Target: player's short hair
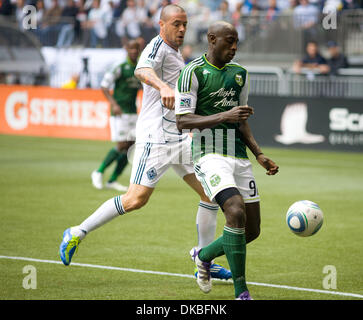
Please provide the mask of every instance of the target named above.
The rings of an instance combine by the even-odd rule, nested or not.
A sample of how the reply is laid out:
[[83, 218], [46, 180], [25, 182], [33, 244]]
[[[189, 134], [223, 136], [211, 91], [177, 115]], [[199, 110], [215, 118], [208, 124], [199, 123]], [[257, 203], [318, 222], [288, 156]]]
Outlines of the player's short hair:
[[166, 6], [161, 10], [160, 19], [160, 20], [165, 21], [163, 22], [167, 21], [170, 15], [171, 14], [175, 12], [185, 12], [185, 10], [181, 7], [178, 5], [174, 4], [170, 4]]
[[135, 40], [137, 39], [131, 39], [133, 40], [129, 40], [126, 44], [126, 49], [131, 47], [134, 46], [140, 47], [141, 46], [139, 41]]

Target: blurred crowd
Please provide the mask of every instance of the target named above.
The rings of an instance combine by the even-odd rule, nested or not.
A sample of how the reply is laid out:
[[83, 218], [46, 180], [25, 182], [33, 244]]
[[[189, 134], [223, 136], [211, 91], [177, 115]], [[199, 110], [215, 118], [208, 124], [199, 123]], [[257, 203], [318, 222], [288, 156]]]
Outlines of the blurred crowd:
[[309, 29], [317, 23], [322, 12], [326, 13], [332, 10], [342, 10], [362, 7], [363, 1], [359, 0], [198, 0], [155, 0], [150, 1], [144, 0], [0, 0], [0, 15], [9, 16], [15, 18], [20, 28], [24, 27], [23, 21], [25, 16], [30, 13], [25, 6], [31, 5], [37, 9], [33, 11], [36, 21], [36, 28], [31, 30], [39, 39], [42, 44], [46, 46], [68, 47], [75, 44], [79, 44], [94, 47], [112, 47], [112, 44], [120, 45], [120, 38], [123, 43], [129, 39], [142, 38], [146, 43], [157, 34], [159, 30], [158, 24], [161, 8], [170, 3], [177, 3], [187, 10], [189, 17], [190, 25], [196, 33], [196, 42], [202, 42], [209, 24], [216, 20], [224, 20], [233, 23], [239, 32], [240, 40], [244, 41], [245, 33], [242, 17], [254, 17], [263, 13], [264, 19], [268, 22], [275, 20], [280, 14], [293, 14], [295, 28]]

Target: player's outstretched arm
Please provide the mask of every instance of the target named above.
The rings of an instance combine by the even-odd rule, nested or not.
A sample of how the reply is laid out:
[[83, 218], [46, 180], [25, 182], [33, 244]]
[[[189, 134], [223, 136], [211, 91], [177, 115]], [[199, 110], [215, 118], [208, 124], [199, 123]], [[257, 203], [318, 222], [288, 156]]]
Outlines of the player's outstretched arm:
[[175, 94], [174, 89], [172, 89], [158, 77], [154, 70], [150, 68], [143, 67], [135, 70], [135, 77], [139, 79], [142, 82], [154, 88], [160, 92], [161, 99], [164, 107], [170, 109], [174, 109], [175, 105]]
[[206, 128], [212, 128], [219, 124], [224, 122], [231, 123], [236, 123], [246, 119], [253, 113], [253, 108], [246, 105], [244, 106], [237, 106], [227, 111], [207, 116], [203, 116], [190, 113], [176, 116], [178, 130], [180, 131], [183, 129], [198, 129], [202, 130]]
[[267, 170], [266, 174], [269, 175], [274, 175], [279, 172], [278, 171], [279, 167], [276, 164], [276, 163], [266, 156], [263, 153], [257, 142], [254, 137], [247, 121], [241, 121], [239, 129], [243, 136], [246, 145], [255, 156], [259, 164]]

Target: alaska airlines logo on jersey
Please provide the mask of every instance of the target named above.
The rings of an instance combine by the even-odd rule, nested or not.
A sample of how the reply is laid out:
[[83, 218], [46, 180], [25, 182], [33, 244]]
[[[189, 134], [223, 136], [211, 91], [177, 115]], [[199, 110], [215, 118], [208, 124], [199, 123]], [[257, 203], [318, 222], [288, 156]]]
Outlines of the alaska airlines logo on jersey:
[[227, 97], [234, 97], [236, 95], [236, 91], [231, 88], [229, 89], [231, 90], [226, 90], [225, 88], [221, 88], [217, 91], [213, 92], [209, 94], [209, 96], [214, 97], [214, 96], [226, 98]]
[[232, 106], [236, 106], [238, 105], [238, 101], [233, 99], [236, 95], [236, 91], [231, 88], [228, 90], [227, 90], [224, 88], [220, 88], [220, 89], [216, 91], [209, 94], [210, 97], [219, 97], [224, 98], [214, 103], [214, 107], [218, 107], [219, 106], [223, 107]]

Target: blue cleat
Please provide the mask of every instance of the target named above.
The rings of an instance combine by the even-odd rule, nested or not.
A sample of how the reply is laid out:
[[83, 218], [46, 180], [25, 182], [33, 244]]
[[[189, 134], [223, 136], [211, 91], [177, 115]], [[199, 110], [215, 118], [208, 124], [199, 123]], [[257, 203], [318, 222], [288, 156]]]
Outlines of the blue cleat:
[[227, 280], [232, 278], [232, 274], [231, 271], [215, 263], [213, 263], [210, 270], [211, 272], [211, 277], [216, 279], [220, 279]]
[[79, 244], [80, 242], [80, 238], [71, 234], [70, 229], [69, 227], [68, 229], [64, 230], [62, 243], [60, 245], [59, 251], [60, 257], [64, 265], [68, 266], [71, 262], [71, 260], [74, 254], [78, 249]]
[[[228, 280], [232, 278], [232, 274], [231, 271], [215, 263], [213, 263], [210, 268], [210, 273], [212, 278], [217, 279]], [[195, 273], [195, 277], [197, 277], [198, 271], [196, 267], [194, 271]]]
[[[210, 272], [211, 278], [224, 280], [228, 280], [232, 278], [232, 274], [231, 271], [217, 264], [212, 262], [212, 263], [210, 267]], [[194, 261], [194, 258], [193, 253], [195, 252], [196, 248], [192, 248], [189, 253], [191, 257], [192, 261]], [[195, 268], [194, 273], [195, 277], [198, 278], [198, 268]]]

